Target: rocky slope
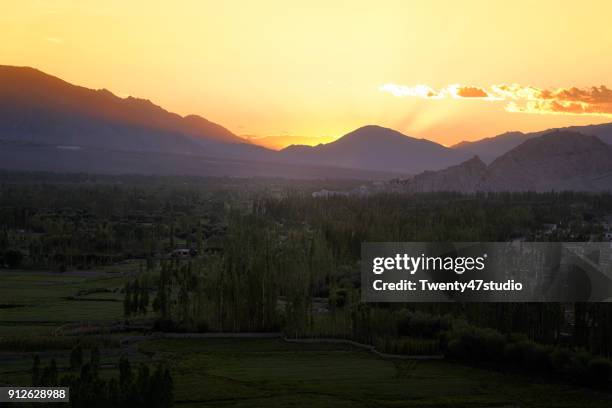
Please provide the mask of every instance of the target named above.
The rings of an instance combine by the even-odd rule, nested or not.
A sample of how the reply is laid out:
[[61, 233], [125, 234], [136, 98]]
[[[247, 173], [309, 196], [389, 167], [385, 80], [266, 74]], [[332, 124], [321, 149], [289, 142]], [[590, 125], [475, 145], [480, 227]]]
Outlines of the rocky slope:
[[458, 191], [463, 192], [486, 191], [558, 191], [566, 190], [583, 191], [593, 191], [612, 190], [612, 147], [594, 136], [568, 131], [555, 130], [524, 142], [500, 157], [487, 166], [477, 158], [472, 159], [459, 165], [435, 172], [425, 172], [405, 181], [405, 188], [409, 191]]

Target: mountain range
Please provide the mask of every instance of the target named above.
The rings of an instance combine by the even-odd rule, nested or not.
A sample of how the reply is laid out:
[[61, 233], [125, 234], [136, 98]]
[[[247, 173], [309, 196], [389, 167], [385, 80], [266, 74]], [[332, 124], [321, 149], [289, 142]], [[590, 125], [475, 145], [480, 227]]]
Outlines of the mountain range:
[[[411, 137], [391, 129], [370, 125], [359, 128], [330, 143], [315, 146], [293, 145], [279, 151], [266, 149], [236, 135], [224, 127], [197, 115], [182, 116], [168, 111], [148, 100], [131, 97], [121, 98], [104, 89], [96, 90], [74, 85], [35, 69], [26, 67], [0, 66], [0, 169], [121, 174], [182, 174], [210, 176], [389, 179], [420, 175], [409, 180], [432, 185], [421, 189], [456, 188], [465, 184], [468, 191], [477, 173], [486, 170], [489, 185], [510, 183], [494, 170], [498, 166], [518, 172], [527, 170], [509, 164], [521, 162], [523, 156], [545, 163], [568, 159], [560, 155], [552, 157], [553, 148], [536, 149], [530, 142], [542, 139], [544, 144], [557, 142], [547, 136], [555, 131], [527, 133], [511, 132], [474, 142], [463, 142], [449, 148], [428, 140]], [[612, 123], [608, 124], [566, 128], [563, 132], [593, 135], [590, 139], [580, 139], [576, 144], [594, 147], [594, 143], [612, 143]], [[530, 184], [525, 180], [525, 186], [540, 188], [539, 184]], [[460, 176], [459, 184], [447, 181]], [[530, 150], [515, 149], [526, 145]], [[476, 155], [481, 159], [467, 160]], [[605, 170], [605, 165], [595, 170]]]
[[508, 132], [492, 137], [470, 142], [463, 141], [450, 147], [454, 149], [479, 156], [484, 161], [489, 163], [498, 157], [514, 148], [527, 140], [538, 137], [555, 130], [564, 130], [577, 132], [598, 137], [607, 144], [612, 144], [612, 123], [605, 124], [578, 126], [574, 126], [556, 129], [550, 129], [536, 132], [526, 133], [516, 131]]
[[106, 89], [94, 90], [70, 84], [60, 79], [31, 68], [0, 66], [0, 130], [2, 137], [24, 141], [136, 150], [157, 150], [169, 152], [188, 152], [203, 141], [229, 143], [243, 143], [244, 141], [225, 128], [196, 115], [190, 115], [185, 117], [169, 112], [147, 100], [130, 97], [119, 98]]
[[424, 172], [403, 181], [406, 190], [413, 192], [444, 191], [474, 192], [479, 191], [607, 191], [612, 190], [612, 147], [594, 136], [567, 130], [554, 130], [537, 137], [532, 137], [494, 160], [491, 164], [487, 165], [477, 156], [461, 164], [438, 171]]
[[428, 140], [409, 137], [399, 132], [379, 126], [368, 125], [347, 134], [333, 142], [316, 146], [292, 145], [279, 152], [283, 159], [301, 163], [307, 163], [331, 166], [332, 165], [349, 168], [360, 168], [368, 170], [384, 170], [400, 173], [412, 173], [429, 169], [439, 169], [462, 161], [469, 157], [468, 153], [451, 149]]

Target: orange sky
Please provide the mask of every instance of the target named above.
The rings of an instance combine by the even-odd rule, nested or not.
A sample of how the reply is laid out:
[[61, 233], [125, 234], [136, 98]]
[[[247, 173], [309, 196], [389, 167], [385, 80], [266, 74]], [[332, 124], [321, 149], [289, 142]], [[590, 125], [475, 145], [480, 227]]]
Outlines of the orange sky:
[[[147, 98], [169, 110], [183, 114], [196, 113], [221, 124], [240, 135], [248, 135], [278, 148], [288, 142], [315, 143], [328, 142], [364, 124], [377, 124], [397, 129], [411, 136], [428, 138], [447, 145], [463, 140], [472, 140], [511, 130], [537, 130], [551, 127], [612, 121], [612, 98], [604, 91], [593, 93], [589, 87], [612, 84], [612, 1], [521, 1], [503, 2], [481, 1], [280, 1], [176, 1], [172, 2], [106, 1], [53, 1], [4, 1], [0, 15], [0, 64], [33, 66], [68, 81], [93, 88], [107, 88], [121, 96], [132, 95]], [[493, 87], [503, 84], [520, 84], [515, 90], [536, 89], [538, 97], [507, 95], [503, 98], [462, 98], [451, 92], [455, 83], [493, 94]], [[436, 98], [410, 94], [416, 85], [423, 85], [434, 91]], [[586, 91], [565, 92], [574, 86]]]

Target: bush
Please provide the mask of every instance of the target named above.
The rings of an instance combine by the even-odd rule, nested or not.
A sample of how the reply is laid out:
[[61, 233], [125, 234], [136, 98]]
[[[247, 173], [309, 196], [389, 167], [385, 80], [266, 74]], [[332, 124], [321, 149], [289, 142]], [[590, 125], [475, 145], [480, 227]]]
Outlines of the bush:
[[547, 373], [551, 372], [551, 362], [550, 360], [551, 348], [543, 346], [533, 342], [523, 342], [522, 350], [523, 352], [522, 360], [523, 368], [531, 372]]
[[185, 332], [184, 328], [179, 327], [177, 323], [170, 319], [163, 319], [161, 318], [156, 320], [153, 327], [155, 331], [164, 332]]
[[503, 363], [508, 366], [533, 374], [559, 377], [581, 385], [603, 388], [609, 387], [612, 380], [612, 361], [602, 358], [595, 358], [586, 352], [575, 352], [565, 349], [542, 345], [526, 340], [522, 337], [511, 337], [505, 338], [496, 331], [466, 326], [450, 333], [446, 356], [460, 361], [469, 362]]
[[484, 329], [469, 327], [460, 329], [451, 333], [447, 349], [447, 356], [454, 359], [471, 362], [476, 361], [487, 362], [503, 360], [506, 343], [505, 338], [499, 333], [491, 329]]
[[439, 336], [440, 333], [449, 329], [451, 325], [449, 318], [442, 316], [434, 316], [418, 311], [414, 312], [407, 312], [400, 317], [397, 323], [397, 329], [398, 335], [425, 338], [433, 338]]
[[208, 322], [204, 321], [205, 320], [201, 320], [197, 322], [196, 327], [196, 331], [199, 333], [205, 333], [209, 331], [210, 331], [210, 326], [209, 328]]
[[195, 332], [202, 333], [209, 332], [210, 328], [207, 322], [203, 320], [200, 320], [196, 322], [180, 323], [170, 319], [164, 319], [160, 318], [155, 321], [153, 327], [153, 331], [166, 332], [174, 332], [178, 333]]
[[588, 362], [588, 366], [587, 366], [590, 383], [598, 387], [608, 387], [610, 383], [612, 371], [612, 362], [606, 359], [600, 358], [594, 358]]
[[392, 338], [385, 337], [381, 338], [377, 338], [374, 344], [376, 350], [383, 353], [405, 355], [436, 355], [440, 354], [440, 345], [439, 340], [414, 338]]
[[573, 356], [568, 365], [564, 374], [566, 375], [568, 380], [573, 383], [581, 385], [588, 385], [588, 371], [586, 363], [589, 362]]
[[21, 265], [24, 257], [22, 253], [18, 250], [12, 249], [10, 249], [5, 252], [4, 257], [4, 261], [10, 269], [18, 269]]
[[555, 373], [565, 376], [571, 363], [571, 356], [570, 352], [566, 349], [560, 348], [555, 348], [550, 355], [551, 366]]

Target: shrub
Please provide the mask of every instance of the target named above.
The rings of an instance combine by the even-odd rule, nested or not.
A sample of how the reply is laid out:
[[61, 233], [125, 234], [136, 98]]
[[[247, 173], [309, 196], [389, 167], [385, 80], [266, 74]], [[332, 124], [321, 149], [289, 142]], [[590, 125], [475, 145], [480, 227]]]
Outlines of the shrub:
[[567, 379], [571, 382], [582, 385], [588, 385], [587, 381], [588, 375], [588, 370], [584, 360], [574, 357], [570, 361], [566, 369], [565, 374], [567, 375]]
[[556, 348], [550, 353], [550, 358], [551, 366], [555, 373], [565, 376], [567, 373], [568, 368], [571, 363], [571, 356], [570, 352], [566, 349], [560, 348]]
[[494, 361], [498, 361], [503, 359], [506, 342], [505, 338], [499, 333], [490, 329], [483, 329], [471, 327], [458, 330], [450, 334], [450, 339], [447, 349], [447, 356], [458, 360], [467, 361], [479, 361], [483, 362]]
[[524, 369], [534, 372], [547, 373], [551, 371], [551, 366], [550, 357], [551, 349], [533, 342], [524, 342], [523, 350], [524, 354], [522, 360]]
[[587, 366], [589, 378], [590, 383], [598, 387], [608, 387], [610, 382], [612, 371], [612, 362], [606, 359], [600, 358], [594, 358], [589, 361]]
[[440, 354], [440, 345], [438, 340], [432, 339], [410, 338], [396, 338], [380, 337], [374, 342], [375, 348], [382, 353], [408, 355], [436, 355]]
[[24, 257], [22, 253], [18, 250], [12, 249], [10, 249], [5, 252], [4, 256], [4, 260], [9, 268], [12, 269], [16, 269], [20, 267], [22, 263]]
[[409, 312], [405, 313], [398, 319], [397, 328], [398, 335], [425, 338], [433, 338], [438, 336], [441, 332], [449, 329], [451, 325], [449, 318], [442, 316], [434, 316], [418, 311], [414, 312]]

